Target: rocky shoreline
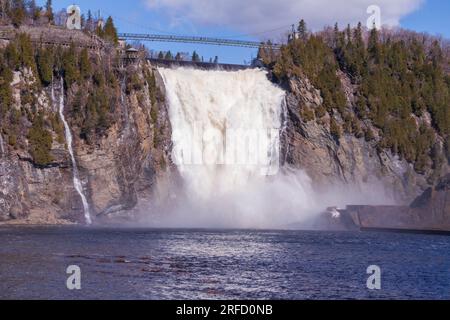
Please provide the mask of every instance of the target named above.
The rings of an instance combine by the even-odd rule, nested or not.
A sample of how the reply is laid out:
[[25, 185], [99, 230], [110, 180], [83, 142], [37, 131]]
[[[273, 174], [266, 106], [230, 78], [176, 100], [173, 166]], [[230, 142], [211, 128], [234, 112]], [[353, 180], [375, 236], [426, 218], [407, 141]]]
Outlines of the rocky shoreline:
[[29, 216], [22, 218], [0, 222], [0, 227], [11, 226], [15, 226], [13, 227], [20, 226], [73, 226], [78, 224], [69, 220], [55, 217], [53, 214], [47, 211], [36, 210], [32, 210]]
[[355, 227], [363, 231], [380, 231], [411, 232], [437, 234], [450, 234], [450, 174], [440, 181], [436, 187], [428, 189], [409, 206], [349, 206], [344, 210], [338, 210], [341, 216], [339, 220], [339, 224], [350, 220]]

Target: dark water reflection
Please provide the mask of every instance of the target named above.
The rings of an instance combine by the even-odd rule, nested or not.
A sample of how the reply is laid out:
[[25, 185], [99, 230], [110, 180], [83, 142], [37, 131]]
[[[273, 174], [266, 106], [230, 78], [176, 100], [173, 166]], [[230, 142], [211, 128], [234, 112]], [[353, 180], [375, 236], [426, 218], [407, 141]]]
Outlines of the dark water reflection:
[[[386, 298], [409, 299], [450, 299], [450, 237], [438, 236], [371, 233], [345, 233], [290, 231], [240, 231], [95, 229], [54, 227], [50, 228], [0, 228], [0, 299], [9, 299], [204, 299], [382, 299]], [[374, 292], [366, 289], [366, 270], [369, 265], [379, 265], [382, 270], [382, 290]], [[82, 291], [69, 291], [66, 287], [66, 268], [70, 265], [79, 265], [82, 271]]]

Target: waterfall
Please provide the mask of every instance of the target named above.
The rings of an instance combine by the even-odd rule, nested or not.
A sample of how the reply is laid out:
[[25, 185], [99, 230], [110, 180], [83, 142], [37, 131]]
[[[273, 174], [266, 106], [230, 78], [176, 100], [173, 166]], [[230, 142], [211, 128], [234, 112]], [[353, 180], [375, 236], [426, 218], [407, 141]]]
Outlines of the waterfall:
[[174, 226], [242, 227], [269, 228], [298, 222], [312, 211], [313, 203], [309, 178], [302, 172], [280, 168], [280, 137], [285, 125], [285, 92], [270, 82], [265, 71], [256, 69], [239, 71], [209, 71], [180, 68], [175, 69], [159, 68], [165, 84], [169, 106], [169, 115], [172, 126], [173, 158], [183, 179], [182, 198], [178, 210], [169, 213], [162, 223]]
[[[71, 158], [73, 169], [73, 180], [74, 186], [77, 192], [80, 196], [83, 204], [85, 220], [89, 226], [92, 222], [90, 214], [89, 205], [86, 197], [84, 193], [83, 187], [79, 178], [79, 173], [74, 153], [73, 146], [73, 138], [71, 133], [70, 128], [65, 118], [64, 113], [65, 102], [64, 99], [64, 81], [61, 77], [61, 92], [59, 102], [59, 114], [64, 126], [65, 132], [65, 136], [68, 149]], [[52, 86], [52, 96], [54, 95]]]
[[52, 74], [51, 90], [51, 94], [52, 110], [54, 111], [56, 110], [55, 103], [56, 100], [55, 96], [54, 83], [54, 78]]
[[2, 138], [2, 134], [0, 131], [0, 149], [1, 155], [3, 158], [6, 154], [4, 143], [3, 136]]

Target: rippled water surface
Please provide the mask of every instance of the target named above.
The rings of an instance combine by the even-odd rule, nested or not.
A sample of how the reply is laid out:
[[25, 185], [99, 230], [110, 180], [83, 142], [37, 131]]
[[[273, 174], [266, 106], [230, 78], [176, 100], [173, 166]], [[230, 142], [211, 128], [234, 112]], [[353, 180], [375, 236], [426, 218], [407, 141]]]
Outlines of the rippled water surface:
[[[7, 299], [258, 299], [382, 299], [386, 298], [409, 299], [450, 299], [450, 237], [440, 236], [369, 233], [347, 233], [288, 231], [243, 231], [92, 229], [59, 227], [45, 228], [21, 228], [0, 228], [0, 299]], [[82, 273], [82, 290], [70, 292], [66, 287], [66, 268], [70, 265], [79, 265]], [[369, 292], [366, 287], [367, 276], [366, 271], [369, 265], [379, 265], [382, 271], [382, 290]]]

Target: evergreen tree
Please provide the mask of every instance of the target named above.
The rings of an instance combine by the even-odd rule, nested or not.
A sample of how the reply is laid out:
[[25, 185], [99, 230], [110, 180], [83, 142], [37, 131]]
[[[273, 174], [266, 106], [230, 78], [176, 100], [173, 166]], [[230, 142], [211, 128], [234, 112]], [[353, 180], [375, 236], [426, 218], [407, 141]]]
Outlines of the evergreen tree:
[[53, 76], [53, 61], [52, 52], [48, 49], [42, 48], [42, 47], [38, 50], [37, 57], [37, 65], [40, 78], [41, 82], [46, 86], [50, 84], [52, 80]]
[[76, 54], [76, 50], [73, 43], [70, 48], [64, 51], [62, 58], [62, 69], [65, 82], [66, 88], [70, 88], [72, 84], [78, 81], [80, 76], [78, 65], [77, 55]]
[[264, 63], [266, 65], [270, 65], [274, 60], [274, 58], [273, 49], [270, 41], [266, 44], [263, 43], [259, 48], [258, 50], [257, 59], [258, 59]]
[[342, 41], [341, 40], [341, 34], [340, 32], [338, 23], [335, 23], [333, 31], [333, 44], [335, 49], [341, 49], [343, 46], [344, 45]]
[[19, 27], [23, 22], [26, 16], [26, 10], [24, 0], [12, 0], [12, 4], [11, 17], [12, 22], [15, 27]]
[[380, 62], [381, 49], [379, 43], [379, 36], [377, 28], [372, 28], [374, 29], [371, 29], [369, 38], [368, 43], [368, 49], [369, 57], [373, 59], [377, 62]]
[[260, 46], [258, 50], [257, 57], [257, 59], [263, 61], [263, 63], [266, 59], [266, 55], [265, 50], [263, 46]]
[[80, 18], [80, 22], [81, 30], [85, 30], [86, 28], [86, 17], [83, 13]]
[[80, 55], [80, 60], [79, 65], [80, 75], [82, 79], [86, 79], [90, 77], [92, 69], [88, 51], [85, 47], [81, 52]]
[[354, 41], [355, 47], [359, 49], [364, 50], [365, 44], [364, 46], [363, 33], [362, 26], [361, 22], [359, 22], [356, 29], [354, 31]]
[[50, 24], [53, 24], [54, 22], [54, 17], [52, 5], [52, 0], [48, 0], [46, 1], [45, 10], [45, 15], [47, 18]]
[[4, 56], [5, 56], [5, 60], [8, 66], [11, 70], [18, 70], [20, 67], [20, 59], [18, 50], [15, 42], [12, 41], [6, 46]]
[[107, 40], [112, 42], [117, 45], [118, 43], [119, 38], [118, 40], [117, 30], [115, 26], [114, 25], [113, 19], [110, 15], [107, 20], [105, 24], [105, 26], [103, 30], [103, 38]]
[[[5, 118], [7, 112], [12, 104], [13, 99], [12, 96], [12, 92], [10, 84], [12, 80], [13, 76], [10, 68], [4, 59], [0, 59], [0, 120]], [[0, 51], [0, 57], [4, 53]]]
[[40, 166], [44, 166], [47, 165], [53, 161], [53, 158], [50, 153], [53, 141], [50, 133], [45, 127], [43, 115], [40, 113], [33, 119], [32, 126], [29, 131], [28, 135], [29, 145], [29, 151], [35, 163]]
[[443, 52], [440, 44], [437, 40], [433, 41], [433, 42], [431, 46], [430, 53], [430, 57], [434, 68], [436, 69], [440, 67], [443, 61]]
[[346, 40], [347, 46], [351, 47], [353, 45], [352, 30], [350, 24], [348, 24], [345, 32], [346, 38]]
[[201, 60], [200, 56], [198, 55], [196, 51], [194, 51], [192, 55], [192, 61], [195, 62], [200, 62]]
[[330, 124], [330, 132], [333, 137], [338, 141], [341, 137], [342, 136], [342, 132], [340, 127], [334, 118], [335, 117], [331, 117]]
[[173, 56], [170, 50], [166, 52], [164, 59], [167, 60], [173, 60]]
[[444, 152], [447, 159], [449, 166], [450, 164], [450, 143], [449, 139], [446, 139], [444, 143]]
[[8, 0], [0, 0], [0, 18], [1, 20], [5, 20], [9, 17], [11, 12], [10, 1]]
[[151, 104], [153, 107], [151, 113], [152, 123], [156, 123], [158, 115], [154, 114], [156, 110], [155, 106], [156, 106], [157, 99], [159, 92], [159, 90], [156, 83], [156, 79], [155, 75], [153, 71], [149, 72], [146, 72], [145, 75], [146, 81], [148, 85], [149, 94], [151, 102]]
[[28, 5], [28, 15], [33, 21], [37, 21], [40, 17], [41, 9], [36, 5], [36, 1], [34, 0], [29, 0]]
[[307, 40], [308, 36], [308, 32], [306, 24], [306, 22], [302, 19], [299, 23], [297, 30], [298, 31], [299, 39], [303, 40], [303, 41]]
[[161, 50], [158, 55], [158, 59], [163, 60], [164, 58], [164, 54]]
[[16, 39], [18, 46], [17, 45], [20, 63], [22, 67], [27, 67], [32, 69], [34, 72], [36, 68], [34, 54], [34, 49], [31, 41], [31, 37], [27, 34], [26, 33], [22, 33], [18, 35]]
[[104, 38], [104, 27], [102, 27], [102, 23], [100, 23], [100, 20], [97, 24], [97, 26], [95, 28], [95, 34], [101, 38]]
[[91, 10], [88, 10], [85, 26], [84, 30], [91, 32], [93, 31], [94, 21]]

